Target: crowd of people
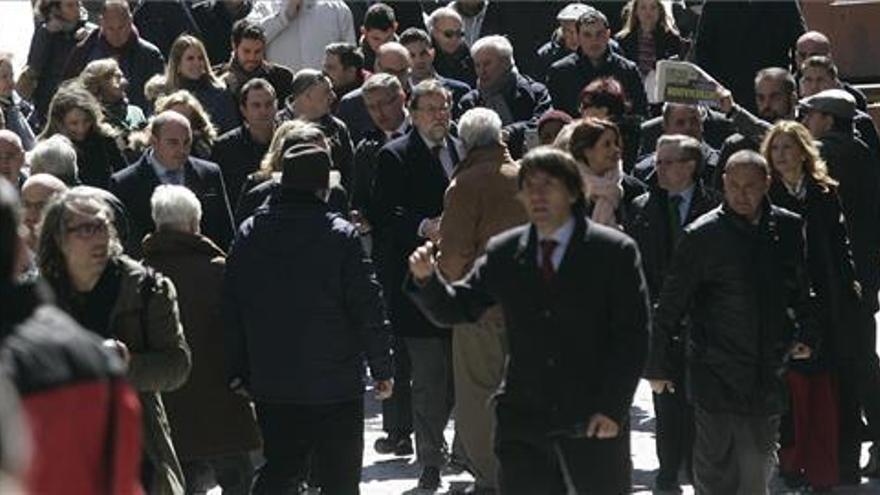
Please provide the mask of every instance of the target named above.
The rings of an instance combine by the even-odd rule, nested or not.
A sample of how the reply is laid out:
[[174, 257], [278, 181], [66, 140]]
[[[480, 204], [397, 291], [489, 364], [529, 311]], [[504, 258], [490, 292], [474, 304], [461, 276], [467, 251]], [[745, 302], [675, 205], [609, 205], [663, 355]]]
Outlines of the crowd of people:
[[[630, 407], [640, 378], [650, 381], [656, 417], [656, 494], [674, 494], [690, 483], [698, 494], [766, 493], [776, 473], [788, 487], [822, 492], [880, 475], [880, 380], [875, 323], [880, 287], [880, 139], [863, 94], [840, 77], [828, 35], [808, 29], [797, 0], [758, 2], [631, 0], [627, 2], [388, 1], [298, 0], [34, 0], [34, 39], [18, 75], [10, 53], [0, 57], [0, 492], [202, 495], [218, 484], [226, 494], [359, 493], [364, 448], [364, 394], [368, 389], [381, 401], [384, 436], [371, 446], [381, 456], [414, 457], [421, 469], [416, 488], [436, 492], [445, 473], [468, 471], [475, 481], [464, 493], [629, 493], [632, 483]], [[712, 102], [665, 101], [656, 91], [659, 60], [695, 62], [718, 81]], [[869, 464], [860, 466], [861, 443], [873, 442]], [[456, 436], [449, 446], [443, 433], [454, 415]]]

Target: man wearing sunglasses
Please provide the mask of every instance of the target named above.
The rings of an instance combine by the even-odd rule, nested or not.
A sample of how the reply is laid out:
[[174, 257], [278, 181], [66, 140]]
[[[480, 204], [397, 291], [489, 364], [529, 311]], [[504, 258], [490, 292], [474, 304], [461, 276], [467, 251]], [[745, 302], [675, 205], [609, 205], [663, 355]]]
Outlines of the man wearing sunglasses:
[[468, 46], [465, 41], [462, 18], [457, 11], [447, 6], [434, 11], [426, 20], [426, 27], [431, 36], [434, 45], [437, 49], [434, 63], [434, 67], [439, 74], [445, 77], [461, 81], [472, 87], [476, 84], [476, 73]]

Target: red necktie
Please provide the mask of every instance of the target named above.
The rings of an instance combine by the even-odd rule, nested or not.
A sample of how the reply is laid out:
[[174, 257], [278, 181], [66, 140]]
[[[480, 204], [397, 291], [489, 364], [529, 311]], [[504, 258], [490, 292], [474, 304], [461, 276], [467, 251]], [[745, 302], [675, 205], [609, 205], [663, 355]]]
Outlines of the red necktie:
[[553, 254], [558, 244], [557, 240], [549, 239], [540, 241], [541, 252], [542, 256], [541, 261], [541, 271], [543, 279], [548, 284], [552, 282], [556, 272], [553, 263]]

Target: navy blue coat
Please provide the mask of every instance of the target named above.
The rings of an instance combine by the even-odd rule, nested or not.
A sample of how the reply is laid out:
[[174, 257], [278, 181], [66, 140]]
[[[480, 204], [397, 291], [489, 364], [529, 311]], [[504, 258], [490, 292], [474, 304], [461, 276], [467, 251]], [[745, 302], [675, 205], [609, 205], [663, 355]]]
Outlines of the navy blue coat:
[[579, 115], [578, 98], [582, 89], [593, 80], [604, 77], [613, 77], [621, 83], [627, 98], [632, 106], [632, 112], [643, 116], [647, 116], [647, 96], [636, 64], [609, 49], [606, 53], [605, 58], [598, 67], [593, 66], [588, 57], [583, 56], [578, 52], [567, 56], [552, 64], [547, 74], [547, 86], [553, 99], [555, 108], [561, 109], [572, 115]]
[[277, 401], [304, 404], [325, 404], [359, 399], [363, 392], [364, 356], [369, 364], [372, 377], [377, 380], [388, 379], [392, 374], [388, 327], [384, 312], [381, 292], [370, 259], [364, 252], [355, 227], [314, 197], [292, 194], [286, 189], [241, 226], [228, 258], [225, 283], [226, 340], [228, 375], [243, 379], [247, 389], [257, 401]]

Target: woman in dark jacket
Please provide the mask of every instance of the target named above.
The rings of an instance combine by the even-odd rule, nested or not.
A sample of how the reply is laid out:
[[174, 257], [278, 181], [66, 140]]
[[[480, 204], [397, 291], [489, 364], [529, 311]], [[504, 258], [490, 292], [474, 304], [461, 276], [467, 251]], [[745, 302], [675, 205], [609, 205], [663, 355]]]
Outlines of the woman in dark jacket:
[[71, 140], [76, 148], [79, 179], [84, 184], [106, 189], [111, 174], [127, 166], [117, 141], [117, 134], [104, 120], [104, 115], [99, 102], [94, 96], [78, 84], [67, 84], [57, 91], [49, 107], [48, 120], [45, 128], [38, 138], [42, 140], [57, 134], [63, 134]]
[[180, 35], [172, 45], [164, 74], [155, 76], [148, 82], [145, 91], [149, 100], [153, 101], [160, 96], [171, 94], [179, 90], [186, 90], [193, 94], [207, 112], [220, 135], [240, 125], [240, 118], [233, 95], [226, 86], [214, 73], [204, 45], [198, 38], [190, 35]]
[[626, 22], [624, 28], [615, 35], [624, 57], [636, 63], [643, 79], [654, 69], [657, 61], [676, 57], [683, 58], [688, 46], [687, 42], [681, 38], [674, 24], [674, 20], [668, 16], [660, 0], [630, 0], [626, 7]]
[[143, 456], [141, 478], [147, 493], [151, 495], [183, 495], [183, 477], [173, 445], [164, 406], [160, 394], [180, 387], [187, 379], [191, 364], [191, 357], [179, 318], [176, 290], [170, 280], [122, 254], [122, 248], [113, 225], [114, 216], [110, 206], [90, 192], [74, 188], [56, 197], [46, 210], [41, 231], [38, 263], [41, 274], [52, 287], [58, 299], [58, 305], [76, 319], [78, 323], [109, 341], [107, 345], [118, 351], [126, 363], [128, 381], [138, 392], [142, 413]]
[[81, 17], [82, 12], [79, 0], [46, 0], [40, 3], [39, 12], [44, 20], [36, 28], [32, 37], [27, 62], [27, 69], [24, 74], [34, 92], [27, 96], [35, 106], [35, 115], [31, 120], [40, 128], [46, 120], [50, 101], [64, 78], [64, 69], [69, 55], [78, 42], [82, 40], [95, 26]]
[[817, 301], [821, 346], [815, 360], [790, 366], [787, 380], [791, 393], [792, 405], [789, 420], [793, 422], [794, 434], [791, 443], [780, 451], [781, 472], [790, 480], [796, 480], [802, 476], [816, 489], [829, 489], [838, 482], [838, 449], [836, 429], [839, 423], [836, 381], [833, 377], [838, 357], [846, 353], [843, 347], [853, 345], [851, 334], [856, 322], [852, 316], [858, 312], [859, 294], [843, 214], [836, 190], [837, 182], [831, 178], [807, 129], [794, 121], [780, 121], [769, 130], [762, 145], [762, 152], [773, 170], [773, 182], [769, 193], [772, 203], [801, 215], [805, 223], [807, 270]]
[[619, 229], [627, 223], [631, 201], [647, 190], [645, 184], [635, 178], [624, 173], [621, 158], [622, 151], [621, 134], [617, 125], [608, 120], [589, 117], [568, 125], [561, 131], [554, 145], [568, 152], [575, 158], [583, 179], [587, 205], [586, 212], [593, 221]]

